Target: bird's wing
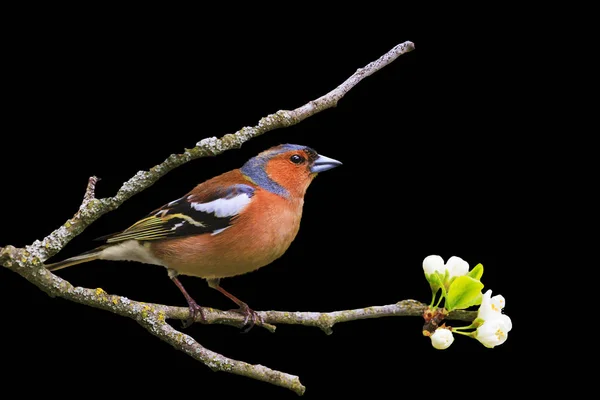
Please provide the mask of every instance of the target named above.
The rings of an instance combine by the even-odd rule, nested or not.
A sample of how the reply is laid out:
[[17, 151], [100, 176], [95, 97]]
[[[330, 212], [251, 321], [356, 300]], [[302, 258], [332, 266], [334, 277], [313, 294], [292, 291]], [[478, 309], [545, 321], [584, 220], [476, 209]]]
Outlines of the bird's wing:
[[149, 241], [208, 233], [215, 235], [227, 229], [235, 218], [252, 200], [255, 189], [251, 186], [244, 184], [235, 184], [217, 190], [203, 191], [198, 195], [193, 192], [154, 211], [150, 215], [134, 224], [122, 232], [103, 237], [107, 243], [114, 243], [129, 240]]

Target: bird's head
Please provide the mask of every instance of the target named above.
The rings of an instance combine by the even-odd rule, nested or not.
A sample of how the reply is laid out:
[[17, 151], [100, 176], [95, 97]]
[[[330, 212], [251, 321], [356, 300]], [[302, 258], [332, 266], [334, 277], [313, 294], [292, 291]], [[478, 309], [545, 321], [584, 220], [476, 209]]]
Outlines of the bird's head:
[[310, 147], [290, 144], [282, 144], [262, 152], [248, 161], [241, 169], [242, 173], [253, 182], [263, 188], [284, 197], [303, 197], [313, 178], [319, 173], [341, 165], [339, 161], [320, 155]]

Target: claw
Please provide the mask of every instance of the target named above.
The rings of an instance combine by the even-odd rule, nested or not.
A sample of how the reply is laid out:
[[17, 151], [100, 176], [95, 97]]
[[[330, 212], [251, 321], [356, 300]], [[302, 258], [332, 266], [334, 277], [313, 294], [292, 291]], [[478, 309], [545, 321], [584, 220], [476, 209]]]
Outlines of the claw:
[[245, 333], [249, 332], [254, 326], [257, 322], [262, 325], [264, 322], [263, 318], [256, 312], [250, 308], [247, 304], [242, 302], [239, 308], [230, 310], [231, 312], [235, 312], [240, 314], [244, 316], [243, 326], [244, 328], [241, 332]]
[[206, 317], [204, 314], [203, 308], [196, 303], [196, 302], [192, 300], [189, 304], [189, 317], [186, 321], [182, 321], [182, 328], [186, 328], [190, 326], [195, 322], [197, 317], [199, 315], [203, 323], [206, 323]]
[[238, 313], [244, 316], [244, 322], [243, 327], [245, 327], [243, 333], [247, 332], [259, 321], [261, 325], [264, 324], [264, 319], [253, 310], [244, 302], [239, 299], [221, 287], [219, 283], [220, 279], [208, 279], [207, 281], [210, 287], [215, 289], [219, 291], [240, 307], [229, 311]]

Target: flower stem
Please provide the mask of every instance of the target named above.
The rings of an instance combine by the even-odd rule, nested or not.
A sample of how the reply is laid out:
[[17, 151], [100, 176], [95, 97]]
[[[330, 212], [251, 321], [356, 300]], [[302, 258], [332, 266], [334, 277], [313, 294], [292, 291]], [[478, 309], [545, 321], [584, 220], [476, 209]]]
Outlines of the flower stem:
[[453, 333], [455, 333], [471, 337], [474, 335], [475, 331], [469, 332], [462, 332], [453, 327], [452, 330]]
[[434, 293], [432, 290], [432, 298], [431, 302], [429, 306], [429, 308], [432, 308], [434, 304], [436, 296], [439, 291], [439, 287]]
[[441, 302], [442, 299], [446, 297], [446, 291], [444, 287], [445, 286], [441, 286], [442, 293], [439, 298], [438, 301], [435, 306], [438, 307]]
[[472, 325], [457, 327], [453, 327], [453, 331], [455, 329], [459, 330], [472, 329], [477, 327], [473, 324], [470, 324]]

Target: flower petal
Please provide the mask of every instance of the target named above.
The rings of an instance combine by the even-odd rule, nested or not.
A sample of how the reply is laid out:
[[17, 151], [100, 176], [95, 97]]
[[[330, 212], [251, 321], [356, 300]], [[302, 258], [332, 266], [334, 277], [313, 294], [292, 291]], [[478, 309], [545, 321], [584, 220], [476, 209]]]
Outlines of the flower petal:
[[442, 350], [447, 348], [453, 343], [454, 339], [453, 335], [451, 330], [444, 328], [437, 328], [435, 332], [431, 336], [432, 346], [437, 349]]
[[[508, 317], [501, 314], [502, 317], [508, 318], [508, 321], [504, 318], [498, 318], [485, 321], [484, 324], [479, 327], [476, 332], [476, 339], [482, 343], [485, 347], [492, 348], [501, 344], [502, 344], [507, 340], [508, 332], [512, 326]], [[509, 322], [510, 326], [505, 325]]]
[[469, 270], [469, 264], [461, 258], [456, 256], [451, 256], [446, 263], [446, 269], [449, 269], [450, 277], [466, 275]]
[[497, 311], [499, 311], [503, 309], [505, 305], [505, 298], [501, 295], [496, 295], [491, 298], [492, 309], [493, 308], [497, 309]]
[[495, 318], [500, 313], [493, 310], [491, 297], [492, 291], [488, 289], [483, 295], [482, 299], [481, 304], [478, 311], [478, 318], [484, 319], [484, 321]]
[[442, 258], [438, 255], [431, 255], [426, 257], [423, 261], [423, 268], [425, 273], [429, 275], [436, 272], [444, 272], [444, 262]]
[[501, 314], [499, 317], [499, 318], [502, 322], [504, 325], [506, 332], [510, 331], [512, 328], [512, 322], [509, 316], [505, 314]]

